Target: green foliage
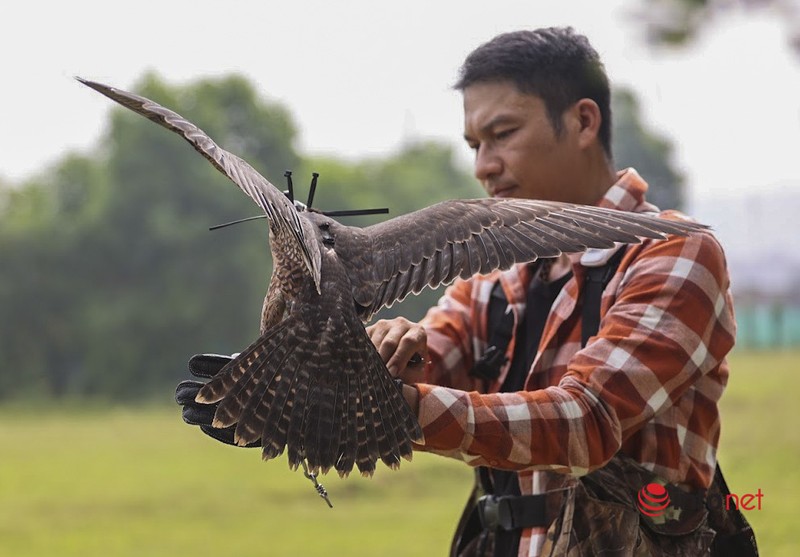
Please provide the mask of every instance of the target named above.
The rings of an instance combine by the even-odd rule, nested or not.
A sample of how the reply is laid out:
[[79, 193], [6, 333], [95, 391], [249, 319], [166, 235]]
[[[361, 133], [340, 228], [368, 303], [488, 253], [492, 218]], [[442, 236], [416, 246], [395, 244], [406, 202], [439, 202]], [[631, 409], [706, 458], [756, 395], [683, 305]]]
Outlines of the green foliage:
[[[0, 249], [5, 271], [0, 278], [0, 305], [10, 318], [0, 321], [0, 351], [5, 365], [0, 369], [0, 398], [40, 392], [59, 396], [71, 393], [138, 398], [181, 378], [187, 357], [200, 350], [238, 350], [254, 339], [269, 267], [265, 226], [233, 229], [210, 234], [207, 226], [255, 212], [251, 202], [178, 137], [123, 109], [114, 109], [102, 148], [89, 157], [68, 156], [46, 174], [4, 194]], [[239, 77], [203, 81], [184, 87], [173, 87], [149, 75], [134, 89], [176, 109], [261, 169], [287, 168], [300, 162], [292, 147], [295, 129], [285, 109], [259, 101], [252, 87]]]
[[631, 14], [643, 28], [647, 41], [656, 46], [683, 46], [693, 43], [712, 23], [731, 13], [733, 6], [746, 9], [752, 12], [761, 11], [771, 11], [779, 17], [786, 28], [789, 47], [793, 50], [796, 55], [800, 55], [800, 18], [795, 0], [743, 0], [733, 3], [728, 0], [639, 0]]
[[612, 151], [617, 169], [632, 166], [645, 178], [650, 187], [647, 193], [647, 200], [662, 209], [681, 209], [684, 204], [684, 178], [676, 171], [672, 164], [673, 145], [669, 140], [653, 131], [646, 129], [641, 120], [640, 106], [633, 92], [622, 87], [613, 90], [612, 101], [613, 126], [612, 133]]
[[[359, 219], [352, 219], [347, 222], [361, 226], [417, 210], [446, 199], [479, 197], [485, 195], [475, 180], [466, 171], [454, 165], [452, 149], [432, 142], [409, 144], [393, 158], [348, 164], [329, 159], [309, 159], [305, 164], [308, 173], [315, 171], [320, 173], [320, 185], [314, 205], [323, 209], [389, 207], [390, 215]], [[351, 200], [358, 200], [359, 205], [353, 205]]]

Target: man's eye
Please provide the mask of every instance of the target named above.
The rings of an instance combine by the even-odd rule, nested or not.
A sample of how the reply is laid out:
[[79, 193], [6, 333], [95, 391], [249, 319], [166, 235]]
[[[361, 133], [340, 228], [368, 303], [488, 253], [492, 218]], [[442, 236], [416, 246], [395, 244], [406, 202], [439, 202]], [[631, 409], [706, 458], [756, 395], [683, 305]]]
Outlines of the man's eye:
[[495, 134], [496, 139], [502, 140], [507, 138], [511, 136], [516, 130], [516, 128], [512, 128], [508, 129], [505, 129], [500, 131]]

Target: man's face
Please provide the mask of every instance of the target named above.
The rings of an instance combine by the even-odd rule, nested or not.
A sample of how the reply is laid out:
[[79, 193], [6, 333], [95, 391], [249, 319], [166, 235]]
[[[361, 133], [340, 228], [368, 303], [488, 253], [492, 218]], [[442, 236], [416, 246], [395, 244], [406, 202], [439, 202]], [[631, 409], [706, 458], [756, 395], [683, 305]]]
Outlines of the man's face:
[[464, 137], [475, 153], [475, 175], [489, 195], [495, 197], [512, 197], [584, 203], [592, 203], [581, 190], [582, 184], [579, 167], [581, 150], [578, 141], [578, 127], [567, 117], [561, 135], [557, 137], [548, 117], [544, 101], [535, 95], [521, 93], [511, 81], [475, 83], [464, 89], [465, 126]]

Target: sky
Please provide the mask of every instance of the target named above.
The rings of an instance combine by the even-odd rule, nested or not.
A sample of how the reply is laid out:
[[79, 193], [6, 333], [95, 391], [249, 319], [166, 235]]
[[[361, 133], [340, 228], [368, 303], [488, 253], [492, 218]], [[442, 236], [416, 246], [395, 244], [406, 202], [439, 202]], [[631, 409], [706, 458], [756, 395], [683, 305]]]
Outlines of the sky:
[[0, 154], [0, 178], [15, 183], [45, 169], [70, 150], [88, 151], [98, 145], [112, 103], [71, 79], [76, 75], [130, 89], [144, 72], [152, 69], [169, 82], [182, 83], [205, 76], [238, 72], [249, 77], [264, 97], [287, 104], [300, 128], [300, 151], [355, 159], [389, 154], [411, 138], [434, 138], [454, 144], [466, 164], [471, 156], [462, 141], [461, 95], [451, 89], [461, 62], [475, 46], [506, 30], [568, 24], [587, 35], [603, 59], [613, 84], [631, 86], [639, 95], [647, 123], [676, 143], [676, 162], [686, 175], [691, 200], [701, 202], [724, 197], [744, 198], [752, 191], [800, 190], [800, 57], [793, 57], [787, 46], [785, 29], [777, 15], [732, 12], [714, 24], [690, 50], [655, 51], [644, 44], [639, 27], [625, 16], [636, 0], [494, 1], [490, 10], [483, 1], [416, 0], [388, 3], [359, 0], [349, 2], [164, 0], [121, 3], [92, 0], [53, 2], [31, 0], [6, 4], [0, 24]]

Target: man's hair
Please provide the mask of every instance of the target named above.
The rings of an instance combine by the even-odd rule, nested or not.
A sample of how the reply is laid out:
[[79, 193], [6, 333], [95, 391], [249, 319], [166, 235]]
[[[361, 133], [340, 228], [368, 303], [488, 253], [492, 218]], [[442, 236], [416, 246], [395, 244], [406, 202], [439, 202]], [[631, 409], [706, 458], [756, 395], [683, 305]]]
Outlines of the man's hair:
[[472, 84], [484, 82], [512, 81], [521, 93], [537, 95], [543, 100], [551, 123], [557, 136], [563, 132], [562, 114], [570, 106], [582, 98], [593, 99], [599, 107], [602, 119], [599, 134], [600, 141], [607, 155], [611, 158], [611, 118], [609, 82], [599, 56], [586, 37], [575, 32], [571, 27], [553, 28], [511, 32], [499, 35], [470, 53], [461, 68], [454, 88], [463, 91]]

